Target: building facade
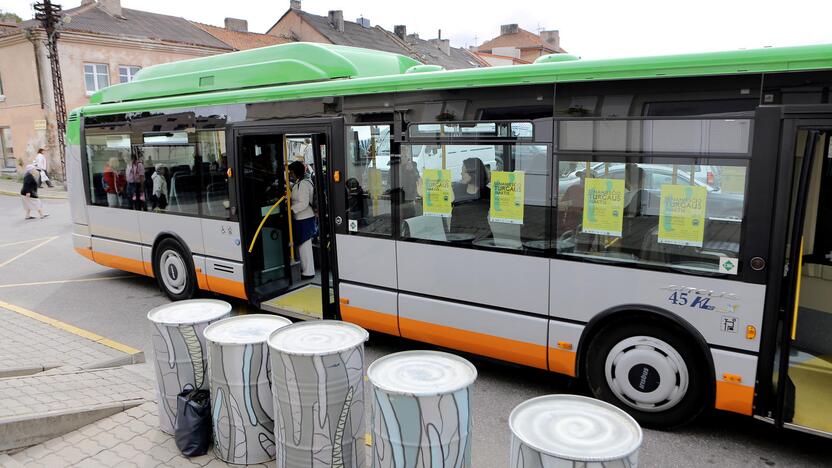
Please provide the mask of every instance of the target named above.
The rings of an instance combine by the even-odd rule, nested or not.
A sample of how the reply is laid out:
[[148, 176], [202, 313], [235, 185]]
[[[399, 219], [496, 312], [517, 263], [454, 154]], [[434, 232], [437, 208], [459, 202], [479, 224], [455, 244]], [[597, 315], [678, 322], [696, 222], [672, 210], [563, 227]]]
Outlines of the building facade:
[[487, 62], [478, 57], [470, 51], [462, 48], [452, 47], [448, 39], [437, 38], [426, 40], [420, 38], [418, 34], [407, 34], [406, 25], [396, 25], [393, 32], [376, 25], [372, 26], [370, 19], [362, 17], [353, 22], [344, 19], [343, 11], [337, 10], [329, 11], [327, 16], [316, 15], [302, 10], [300, 0], [291, 0], [289, 9], [266, 33], [293, 41], [314, 42], [359, 47], [395, 53], [409, 56], [425, 64], [441, 66], [446, 69], [459, 69], [489, 66]]
[[[65, 11], [58, 46], [66, 107], [68, 111], [87, 103], [90, 95], [108, 85], [131, 80], [141, 68], [156, 64], [232, 51], [233, 47], [186, 20], [181, 18], [122, 8], [119, 0], [85, 0], [80, 7]], [[46, 35], [38, 22], [31, 20], [0, 29], [0, 125], [0, 164], [5, 173], [19, 173], [33, 158], [38, 148], [45, 147], [51, 178], [62, 178], [58, 147], [58, 137], [50, 63], [45, 45]]]
[[499, 66], [532, 63], [538, 58], [545, 55], [567, 52], [560, 47], [560, 38], [559, 31], [555, 30], [542, 31], [538, 34], [519, 28], [518, 24], [507, 24], [501, 26], [501, 34], [471, 49], [480, 57], [492, 66]]

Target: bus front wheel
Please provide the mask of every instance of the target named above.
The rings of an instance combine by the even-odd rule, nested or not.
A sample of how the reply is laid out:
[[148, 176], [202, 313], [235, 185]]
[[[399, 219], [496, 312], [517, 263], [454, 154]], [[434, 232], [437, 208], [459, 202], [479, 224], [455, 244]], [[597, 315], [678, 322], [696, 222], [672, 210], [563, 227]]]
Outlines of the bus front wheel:
[[185, 253], [185, 249], [174, 239], [168, 238], [163, 240], [158, 244], [154, 261], [154, 272], [160, 287], [170, 299], [175, 301], [189, 299], [194, 296], [196, 289], [196, 278], [191, 259]]
[[670, 428], [682, 425], [692, 420], [704, 409], [708, 396], [708, 387], [706, 367], [699, 351], [677, 331], [656, 325], [641, 324], [635, 325], [619, 323], [605, 327], [592, 341], [588, 349], [585, 374], [590, 388], [595, 397], [611, 403], [625, 410], [644, 426], [658, 428]]

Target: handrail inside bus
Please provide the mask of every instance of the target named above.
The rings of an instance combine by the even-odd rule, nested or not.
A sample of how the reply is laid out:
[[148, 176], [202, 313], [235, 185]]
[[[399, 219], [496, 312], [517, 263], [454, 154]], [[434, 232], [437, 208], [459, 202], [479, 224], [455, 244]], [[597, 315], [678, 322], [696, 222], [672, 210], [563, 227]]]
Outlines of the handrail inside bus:
[[267, 219], [271, 214], [274, 209], [282, 202], [287, 198], [284, 194], [278, 201], [273, 204], [261, 221], [253, 237], [248, 250], [248, 253], [251, 253], [258, 237], [260, 232], [262, 229]]

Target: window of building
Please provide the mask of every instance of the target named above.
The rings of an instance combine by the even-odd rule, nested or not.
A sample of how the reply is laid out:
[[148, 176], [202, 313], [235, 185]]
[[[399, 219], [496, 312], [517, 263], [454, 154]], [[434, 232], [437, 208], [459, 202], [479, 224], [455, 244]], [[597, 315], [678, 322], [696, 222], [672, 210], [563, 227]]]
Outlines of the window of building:
[[3, 162], [3, 168], [10, 169], [16, 169], [12, 140], [11, 129], [7, 127], [4, 128], [0, 128], [0, 157]]
[[85, 88], [88, 95], [93, 93], [109, 85], [108, 64], [95, 64], [85, 63], [84, 68]]
[[392, 232], [392, 221], [391, 186], [392, 182], [391, 161], [392, 127], [388, 125], [361, 125], [348, 127], [347, 132], [348, 145], [346, 167], [347, 176], [345, 181], [347, 189], [348, 227], [351, 232], [361, 232], [385, 235], [389, 236]]
[[127, 83], [132, 82], [135, 76], [139, 71], [142, 67], [134, 66], [128, 66], [121, 65], [119, 68], [119, 83]]
[[0, 101], [4, 100], [5, 98], [4, 92], [2, 79], [2, 75], [0, 75]]
[[594, 258], [608, 261], [668, 266], [676, 269], [731, 274], [737, 274], [744, 209], [747, 167], [745, 162], [720, 160], [717, 164], [706, 159], [650, 162], [597, 162], [560, 159], [557, 187], [557, 252], [564, 255]]
[[426, 240], [494, 249], [521, 251], [546, 251], [546, 235], [549, 216], [549, 196], [547, 192], [549, 172], [549, 149], [548, 145], [500, 144], [402, 144], [402, 155], [399, 170], [399, 187], [402, 192], [400, 210], [403, 238]]

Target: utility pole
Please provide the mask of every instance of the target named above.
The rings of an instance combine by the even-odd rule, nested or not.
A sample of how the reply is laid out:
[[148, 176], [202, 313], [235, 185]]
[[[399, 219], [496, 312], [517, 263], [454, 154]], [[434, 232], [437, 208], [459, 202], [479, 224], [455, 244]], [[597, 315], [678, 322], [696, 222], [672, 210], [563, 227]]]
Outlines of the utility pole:
[[59, 30], [62, 23], [61, 6], [53, 3], [49, 0], [43, 0], [33, 5], [35, 12], [35, 19], [39, 21], [46, 34], [45, 44], [50, 62], [52, 83], [55, 105], [56, 123], [58, 134], [58, 149], [60, 158], [62, 181], [66, 181], [65, 139], [66, 125], [66, 108], [57, 45], [60, 34]]

